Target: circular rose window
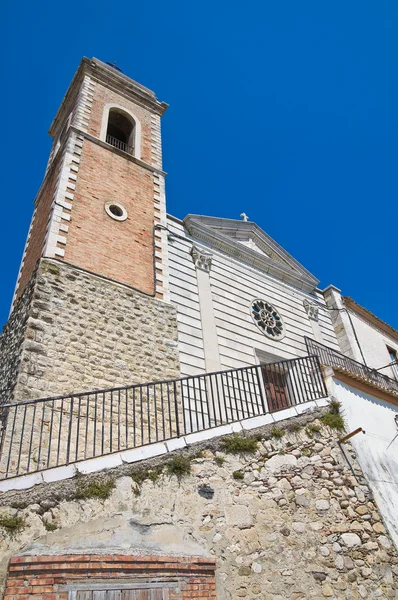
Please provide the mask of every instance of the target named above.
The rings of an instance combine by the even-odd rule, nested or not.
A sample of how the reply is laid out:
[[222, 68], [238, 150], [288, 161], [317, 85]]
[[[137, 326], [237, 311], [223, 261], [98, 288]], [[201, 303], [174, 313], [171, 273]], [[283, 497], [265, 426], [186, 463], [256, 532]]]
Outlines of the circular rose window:
[[284, 324], [281, 316], [276, 308], [266, 300], [257, 299], [252, 302], [251, 311], [252, 318], [259, 329], [263, 334], [270, 338], [279, 340], [283, 338], [285, 334]]

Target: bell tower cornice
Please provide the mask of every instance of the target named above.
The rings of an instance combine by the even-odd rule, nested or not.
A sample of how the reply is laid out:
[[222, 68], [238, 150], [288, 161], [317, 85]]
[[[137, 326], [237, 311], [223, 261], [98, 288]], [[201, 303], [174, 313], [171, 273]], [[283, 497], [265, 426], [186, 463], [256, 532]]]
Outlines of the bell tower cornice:
[[64, 122], [65, 116], [69, 114], [75, 102], [76, 97], [79, 93], [84, 76], [88, 76], [93, 80], [100, 83], [109, 89], [158, 115], [162, 116], [168, 107], [167, 103], [159, 101], [156, 97], [155, 93], [112, 67], [95, 58], [90, 59], [86, 57], [83, 57], [69, 87], [49, 129], [49, 135], [54, 137], [60, 124]]

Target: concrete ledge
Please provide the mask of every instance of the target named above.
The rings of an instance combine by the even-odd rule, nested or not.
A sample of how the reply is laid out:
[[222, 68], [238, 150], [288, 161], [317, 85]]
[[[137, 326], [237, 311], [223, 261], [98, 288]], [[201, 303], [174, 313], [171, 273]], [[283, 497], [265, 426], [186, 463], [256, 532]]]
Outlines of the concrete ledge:
[[123, 462], [120, 454], [111, 454], [113, 455], [103, 456], [90, 459], [76, 464], [77, 471], [83, 474], [86, 474], [94, 472], [119, 466], [123, 465]]
[[121, 461], [129, 463], [136, 462], [144, 459], [149, 458], [167, 453], [168, 451], [165, 443], [157, 443], [132, 450], [127, 450], [120, 453]]
[[317, 407], [324, 407], [328, 405], [330, 400], [328, 397], [327, 398], [319, 399], [315, 401], [314, 401]]
[[299, 404], [294, 407], [298, 415], [300, 415], [310, 410], [316, 409], [317, 407], [315, 401], [311, 401], [303, 404]]
[[214, 428], [189, 434], [185, 436], [185, 440], [187, 445], [193, 444], [202, 441], [210, 439], [216, 437], [225, 435], [229, 435], [233, 433], [232, 425], [222, 425], [224, 426], [214, 427]]
[[168, 451], [168, 452], [172, 452], [173, 450], [180, 449], [184, 448], [187, 445], [184, 437], [180, 437], [182, 438], [177, 438], [170, 440], [166, 441], [165, 444]]
[[42, 474], [44, 482], [53, 482], [62, 480], [74, 477], [76, 473], [76, 466], [73, 464], [65, 466], [58, 467], [44, 471]]
[[275, 420], [272, 414], [268, 412], [268, 414], [255, 417], [242, 421], [242, 426], [244, 430], [250, 430], [256, 428], [275, 422]]
[[285, 409], [279, 411], [275, 413], [273, 413], [273, 415], [275, 422], [297, 416], [297, 413], [294, 406], [289, 408]]
[[0, 491], [5, 492], [11, 490], [18, 490], [30, 488], [35, 485], [43, 483], [42, 473], [32, 473], [34, 474], [25, 475], [0, 482]]

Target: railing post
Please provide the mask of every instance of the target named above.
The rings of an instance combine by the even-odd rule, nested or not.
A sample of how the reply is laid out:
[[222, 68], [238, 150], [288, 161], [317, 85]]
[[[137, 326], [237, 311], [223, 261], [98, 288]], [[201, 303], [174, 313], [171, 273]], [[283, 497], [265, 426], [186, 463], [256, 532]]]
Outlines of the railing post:
[[263, 414], [267, 414], [267, 408], [264, 396], [262, 385], [259, 374], [259, 370], [262, 368], [260, 366], [256, 366], [255, 368], [259, 391], [261, 403], [263, 410]]
[[[176, 427], [177, 437], [180, 437], [180, 429], [178, 411], [177, 391], [177, 388], [176, 381], [174, 381], [174, 395], [175, 411]], [[183, 401], [183, 397], [182, 400], [182, 410], [184, 410]]]

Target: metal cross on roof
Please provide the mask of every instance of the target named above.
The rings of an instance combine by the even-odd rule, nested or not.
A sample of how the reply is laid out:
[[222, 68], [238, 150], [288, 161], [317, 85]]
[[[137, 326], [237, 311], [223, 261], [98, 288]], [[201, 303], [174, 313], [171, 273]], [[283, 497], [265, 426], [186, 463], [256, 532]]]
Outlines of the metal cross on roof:
[[115, 61], [112, 63], [108, 61], [107, 60], [106, 64], [111, 67], [120, 72], [122, 72], [122, 69], [119, 67], [117, 65]]

